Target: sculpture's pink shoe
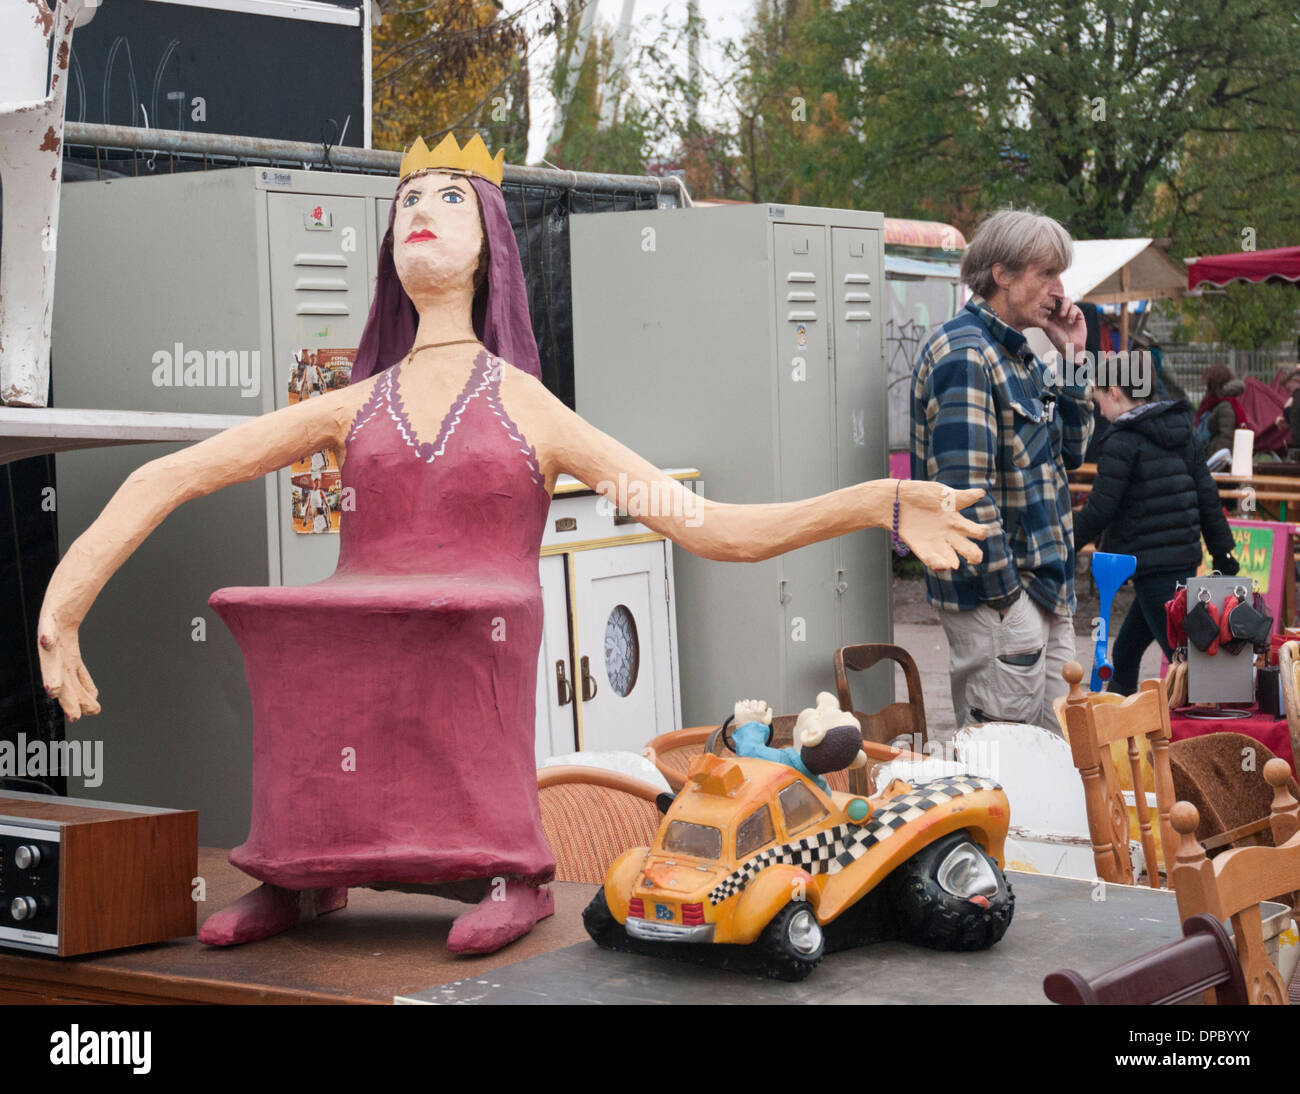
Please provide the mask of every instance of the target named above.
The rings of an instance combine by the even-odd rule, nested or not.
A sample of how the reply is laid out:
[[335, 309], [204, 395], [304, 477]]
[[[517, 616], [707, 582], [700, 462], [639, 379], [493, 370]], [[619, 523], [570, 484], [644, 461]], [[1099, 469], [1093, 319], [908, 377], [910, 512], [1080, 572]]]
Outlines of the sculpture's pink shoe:
[[299, 891], [265, 884], [209, 917], [198, 934], [198, 942], [213, 946], [232, 946], [269, 937], [287, 930], [301, 923], [347, 905], [347, 891], [345, 887], [316, 889]]
[[491, 953], [528, 933], [537, 922], [554, 914], [554, 902], [551, 890], [516, 881], [507, 881], [503, 890], [497, 884], [474, 908], [455, 918], [448, 939], [448, 948], [452, 953], [468, 954]]

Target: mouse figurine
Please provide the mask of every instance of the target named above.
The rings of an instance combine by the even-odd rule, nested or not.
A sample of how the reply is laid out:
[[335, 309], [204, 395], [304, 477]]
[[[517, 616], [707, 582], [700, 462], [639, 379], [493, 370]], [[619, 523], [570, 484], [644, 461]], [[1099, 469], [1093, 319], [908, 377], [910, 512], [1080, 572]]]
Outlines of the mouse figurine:
[[842, 710], [835, 695], [823, 691], [817, 696], [816, 707], [802, 710], [796, 722], [794, 737], [803, 764], [809, 771], [818, 776], [834, 771], [859, 768], [867, 763], [867, 757], [861, 746], [862, 740], [860, 723], [852, 712]]

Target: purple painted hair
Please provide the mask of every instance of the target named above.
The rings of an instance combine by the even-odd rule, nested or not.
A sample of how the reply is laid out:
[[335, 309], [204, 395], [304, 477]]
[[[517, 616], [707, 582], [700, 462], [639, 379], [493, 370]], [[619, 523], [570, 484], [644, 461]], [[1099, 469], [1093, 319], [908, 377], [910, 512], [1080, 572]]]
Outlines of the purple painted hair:
[[[486, 283], [475, 295], [472, 316], [473, 329], [488, 351], [534, 377], [541, 379], [539, 356], [532, 331], [521, 261], [501, 190], [490, 181], [471, 174], [469, 180], [477, 194], [489, 257]], [[354, 384], [400, 361], [413, 347], [418, 318], [415, 307], [400, 283], [393, 259], [393, 226], [396, 208], [396, 194], [390, 207], [387, 232], [381, 244], [375, 293], [350, 376]]]

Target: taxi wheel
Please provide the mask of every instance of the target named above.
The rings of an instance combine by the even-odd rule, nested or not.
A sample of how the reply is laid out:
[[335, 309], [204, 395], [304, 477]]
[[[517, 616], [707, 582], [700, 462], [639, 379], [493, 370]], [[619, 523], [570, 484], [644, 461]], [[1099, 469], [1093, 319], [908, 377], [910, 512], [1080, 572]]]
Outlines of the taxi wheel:
[[761, 955], [763, 970], [769, 977], [789, 981], [800, 981], [807, 977], [821, 961], [825, 947], [825, 937], [811, 905], [805, 901], [791, 901], [777, 913], [757, 940], [756, 945]]
[[596, 893], [583, 912], [583, 923], [589, 935], [598, 945], [608, 948], [626, 948], [629, 938], [624, 927], [614, 918], [608, 906], [603, 887]]
[[887, 881], [891, 902], [900, 935], [906, 940], [938, 950], [974, 951], [989, 948], [1002, 938], [1010, 924], [1014, 909], [1014, 894], [998, 866], [965, 831], [958, 831], [933, 842], [893, 871]]

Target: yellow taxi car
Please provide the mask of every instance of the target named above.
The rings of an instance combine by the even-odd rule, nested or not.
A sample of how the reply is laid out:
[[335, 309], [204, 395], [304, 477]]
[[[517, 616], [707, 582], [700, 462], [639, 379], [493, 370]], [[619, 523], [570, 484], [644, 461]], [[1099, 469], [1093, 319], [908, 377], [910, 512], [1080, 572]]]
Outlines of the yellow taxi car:
[[604, 886], [583, 913], [589, 935], [604, 947], [685, 957], [701, 945], [748, 946], [759, 970], [777, 979], [802, 980], [819, 962], [825, 952], [885, 937], [900, 937], [939, 949], [984, 949], [1001, 939], [1010, 922], [1015, 900], [1001, 869], [1010, 811], [1006, 795], [996, 782], [974, 775], [953, 775], [914, 784], [896, 780], [873, 798], [823, 791], [792, 767], [766, 760], [705, 754], [694, 761], [684, 786], [668, 808], [652, 847], [631, 848], [610, 865]]

